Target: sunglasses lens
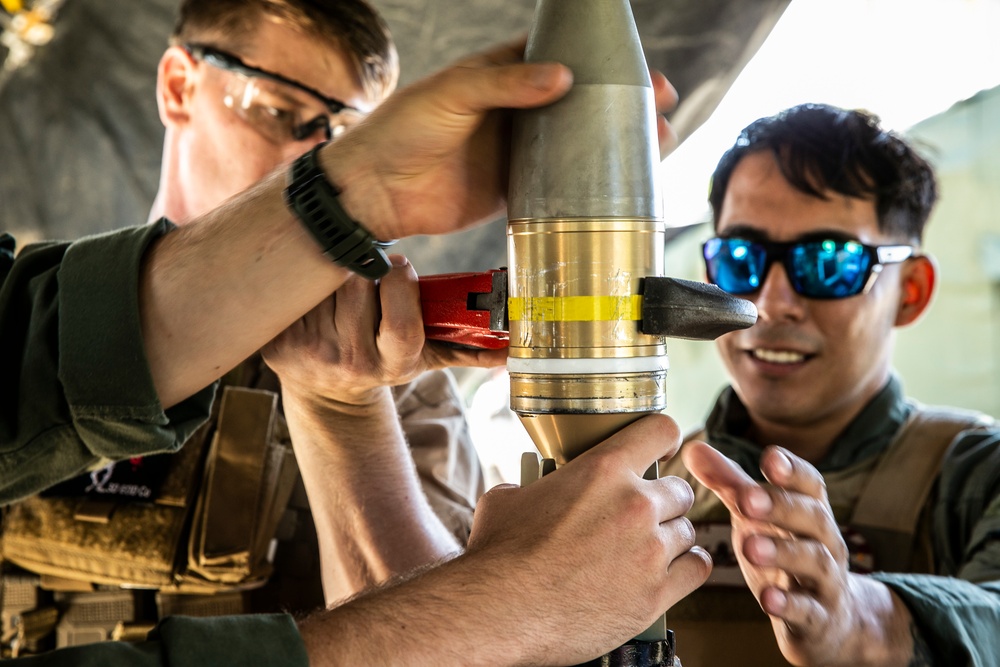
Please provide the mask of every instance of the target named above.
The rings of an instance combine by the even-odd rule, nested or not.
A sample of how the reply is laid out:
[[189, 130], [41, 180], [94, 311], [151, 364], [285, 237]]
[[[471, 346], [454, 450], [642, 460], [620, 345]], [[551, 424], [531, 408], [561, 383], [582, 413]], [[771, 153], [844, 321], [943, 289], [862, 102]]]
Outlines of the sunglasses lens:
[[703, 253], [709, 280], [725, 292], [732, 294], [749, 294], [760, 288], [766, 261], [766, 253], [763, 247], [746, 240], [714, 238], [705, 243]]
[[857, 295], [863, 291], [872, 265], [872, 258], [863, 245], [854, 241], [825, 240], [800, 244], [792, 247], [789, 259], [791, 283], [797, 292], [807, 297], [823, 299], [836, 299]]

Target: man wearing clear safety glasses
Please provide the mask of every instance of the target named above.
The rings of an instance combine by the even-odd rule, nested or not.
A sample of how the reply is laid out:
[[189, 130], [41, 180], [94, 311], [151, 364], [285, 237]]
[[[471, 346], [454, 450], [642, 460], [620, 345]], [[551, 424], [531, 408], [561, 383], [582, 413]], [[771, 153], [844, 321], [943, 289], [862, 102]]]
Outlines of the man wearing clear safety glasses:
[[[307, 610], [322, 587], [328, 604], [351, 596], [398, 573], [457, 552], [468, 537], [475, 502], [484, 490], [478, 461], [464, 419], [462, 402], [449, 373], [431, 366], [419, 352], [401, 344], [382, 354], [373, 341], [393, 336], [387, 325], [379, 327], [378, 309], [406, 314], [406, 320], [420, 321], [410, 310], [417, 301], [387, 302], [395, 294], [407, 295], [416, 277], [402, 257], [378, 286], [362, 277], [349, 280], [321, 308], [331, 345], [351, 350], [321, 374], [319, 361], [285, 343], [267, 361], [282, 360], [282, 402], [310, 505], [297, 504], [297, 538], [282, 543], [269, 591], [252, 608]], [[166, 128], [160, 189], [149, 218], [165, 217], [182, 226], [322, 142], [337, 139], [390, 96], [400, 72], [396, 51], [385, 22], [366, 0], [282, 1], [184, 0], [170, 45], [160, 60], [157, 92], [161, 119]], [[387, 499], [394, 493], [410, 501], [380, 504], [371, 501], [361, 516], [344, 509], [345, 499], [379, 482]], [[274, 374], [256, 355], [243, 365], [241, 384], [272, 389], [278, 385]], [[481, 366], [480, 357], [502, 364], [501, 357], [454, 351], [450, 362]], [[404, 356], [420, 360], [396, 374], [394, 364]], [[383, 542], [362, 544], [369, 533], [377, 533]], [[376, 526], [370, 531], [359, 530], [362, 521]], [[366, 461], [377, 457], [376, 473]]]
[[[0, 498], [12, 502], [103, 460], [175, 451], [208, 416], [216, 379], [283, 331], [315, 336], [316, 348], [300, 348], [304, 375], [325, 390], [334, 370], [352, 366], [322, 355], [341, 326], [374, 329], [370, 309], [342, 305], [338, 298], [365, 266], [344, 258], [298, 209], [295, 186], [307, 178], [327, 195], [324, 208], [370, 247], [379, 239], [447, 233], [496, 217], [502, 205], [507, 110], [549, 105], [571, 89], [572, 72], [558, 63], [525, 63], [523, 39], [469, 57], [394, 95], [342, 138], [306, 155], [306, 173], [283, 166], [180, 230], [163, 220], [71, 242], [27, 245], [14, 257], [14, 238], [0, 233], [0, 392], [9, 402], [0, 413]], [[206, 617], [181, 615], [164, 620], [142, 641], [105, 642], [24, 658], [23, 665], [477, 665], [580, 664], [635, 636], [707, 578], [711, 564], [680, 517], [691, 504], [690, 489], [678, 481], [643, 479], [652, 462], [676, 452], [681, 440], [675, 423], [663, 415], [649, 415], [530, 487], [492, 489], [480, 499], [468, 548], [341, 604], [298, 618], [286, 613]], [[381, 538], [375, 549], [398, 541], [396, 514], [409, 521], [420, 491], [401, 490], [385, 477], [400, 457], [375, 426], [399, 421], [358, 410], [373, 429], [359, 432], [351, 455], [300, 461], [352, 527], [348, 539]], [[265, 138], [224, 105], [225, 72], [183, 54], [168, 67], [191, 67], [188, 78], [165, 72], [164, 113], [180, 124], [193, 109], [217, 112], [199, 138], [261, 148]], [[274, 49], [269, 58], [247, 43], [245, 12], [198, 41], [230, 52], [253, 67], [278, 72], [355, 107], [349, 96], [322, 81], [334, 63], [315, 60], [309, 34], [265, 31], [257, 36]], [[379, 265], [383, 288], [398, 269], [410, 300], [418, 301], [413, 268], [400, 261]], [[390, 338], [385, 347], [422, 348], [420, 321], [392, 321], [416, 336]], [[259, 0], [268, 9], [346, 5], [353, 0]], [[339, 485], [339, 470], [361, 462], [369, 473], [359, 485]], [[247, 9], [252, 0], [190, 0], [189, 6]], [[653, 81], [659, 110], [675, 99], [662, 74]], [[170, 160], [201, 147], [188, 139], [167, 145]], [[120, 618], [85, 607], [79, 616], [92, 638], [91, 620]], [[236, 151], [218, 166], [235, 170], [255, 155]], [[302, 378], [280, 374], [290, 426], [289, 385], [303, 386]], [[292, 64], [299, 55], [314, 63], [317, 79]], [[340, 320], [324, 322], [335, 289]], [[142, 634], [142, 626], [122, 622], [122, 639]], [[666, 122], [656, 123], [662, 147], [671, 139]], [[51, 537], [50, 523], [34, 520], [35, 531]], [[322, 395], [304, 409], [331, 407]], [[245, 524], [246, 515], [232, 513], [232, 524]], [[131, 604], [115, 604], [115, 614], [127, 613]], [[211, 610], [228, 604], [218, 599], [207, 601]], [[402, 559], [427, 556], [412, 548]], [[58, 610], [45, 606], [42, 623]], [[385, 520], [369, 526], [372, 513]]]
[[316, 4], [311, 15], [304, 9], [309, 3], [215, 2], [182, 2], [177, 27], [159, 64], [157, 90], [160, 117], [166, 129], [159, 191], [150, 215], [151, 221], [163, 216], [181, 224], [212, 208], [258, 180], [278, 165], [286, 164], [320, 142], [340, 135], [347, 128], [357, 123], [394, 89], [398, 76], [398, 60], [384, 24], [363, 2]]
[[[283, 414], [264, 419], [253, 398], [263, 391], [278, 392], [279, 380], [256, 354], [222, 379], [209, 432], [224, 433], [245, 423], [274, 420], [274, 451], [284, 452], [290, 433], [296, 462], [284, 464], [289, 481], [266, 488], [278, 511], [235, 501], [220, 512], [224, 520], [274, 526], [266, 517], [284, 515], [283, 525], [265, 536], [264, 545], [276, 534], [273, 568], [253, 562], [249, 573], [241, 561], [209, 583], [229, 594], [215, 613], [289, 611], [297, 614], [348, 598], [391, 577], [458, 552], [468, 539], [475, 503], [484, 490], [479, 465], [464, 419], [463, 404], [451, 376], [421, 356], [422, 337], [396, 343], [383, 355], [373, 341], [397, 333], [375, 316], [380, 308], [420, 327], [413, 269], [401, 257], [382, 280], [384, 300], [372, 280], [352, 277], [321, 305], [331, 347], [350, 350], [323, 366], [302, 350], [285, 350], [281, 381]], [[389, 96], [398, 81], [397, 55], [385, 22], [365, 0], [186, 0], [180, 4], [178, 26], [159, 64], [157, 94], [165, 135], [159, 191], [150, 214], [150, 222], [165, 218], [183, 228], [322, 142], [337, 139]], [[255, 433], [246, 427], [228, 457], [243, 456], [242, 477], [225, 479], [226, 490], [253, 482]], [[349, 502], [373, 488], [380, 490], [378, 500], [364, 499], [365, 512], [356, 511]], [[283, 508], [293, 485], [299, 484], [296, 463], [308, 496], [294, 494], [287, 512]], [[191, 498], [208, 494], [198, 474], [188, 482]], [[477, 365], [477, 353], [452, 353], [465, 365]], [[71, 575], [85, 582], [100, 574], [80, 567]], [[187, 605], [210, 604], [213, 597], [181, 596]], [[151, 587], [123, 574], [121, 585]], [[398, 358], [411, 359], [403, 372], [393, 372]], [[155, 617], [163, 617], [170, 605], [157, 603]], [[173, 566], [187, 573], [194, 559]], [[101, 528], [91, 528], [90, 541], [98, 540]], [[205, 446], [196, 436], [187, 449]], [[101, 604], [79, 595], [78, 604]], [[153, 549], [147, 537], [137, 548]], [[129, 564], [132, 553], [122, 553], [122, 561]], [[252, 585], [253, 594], [237, 594]]]
[[247, 65], [235, 55], [203, 44], [182, 44], [182, 48], [194, 59], [235, 75], [226, 85], [223, 103], [275, 144], [304, 140], [314, 136], [321, 130], [324, 139], [332, 139], [363, 118], [366, 112], [326, 96], [316, 90], [280, 74]]
[[[716, 233], [702, 248], [708, 280], [728, 292], [752, 300], [760, 314], [756, 326], [721, 337], [717, 345], [732, 382], [717, 400], [703, 431], [691, 436], [668, 472], [689, 478], [697, 495], [690, 518], [716, 560], [711, 582], [671, 612], [686, 664], [797, 665], [999, 665], [1000, 654], [1000, 431], [991, 418], [966, 411], [924, 406], [907, 399], [891, 367], [893, 329], [913, 323], [929, 306], [935, 281], [935, 263], [920, 251], [922, 232], [937, 195], [932, 169], [902, 138], [882, 130], [872, 115], [820, 105], [802, 105], [749, 125], [718, 164], [710, 196]], [[718, 642], [720, 631], [732, 639]]]

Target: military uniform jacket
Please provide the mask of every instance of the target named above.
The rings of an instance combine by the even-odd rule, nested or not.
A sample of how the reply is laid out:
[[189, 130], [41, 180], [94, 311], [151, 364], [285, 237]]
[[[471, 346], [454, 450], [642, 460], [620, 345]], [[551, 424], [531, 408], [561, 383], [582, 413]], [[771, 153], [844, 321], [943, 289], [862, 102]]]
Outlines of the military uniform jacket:
[[[0, 498], [5, 503], [22, 498], [78, 473], [101, 460], [177, 451], [208, 416], [215, 389], [210, 387], [164, 412], [154, 387], [142, 343], [138, 304], [140, 259], [150, 243], [173, 227], [164, 220], [153, 225], [121, 230], [71, 243], [49, 243], [28, 247], [11, 263], [13, 245], [8, 237], [0, 239]], [[292, 617], [286, 613], [213, 618], [173, 618], [161, 623], [145, 643], [106, 643], [55, 652], [11, 664], [40, 665], [201, 665], [213, 667], [271, 664], [305, 667], [309, 661]]]
[[[930, 408], [904, 398], [899, 380], [893, 377], [836, 441], [825, 459], [816, 466], [824, 476], [834, 514], [846, 535], [854, 571], [869, 572], [903, 598], [935, 656], [935, 666], [1000, 665], [1000, 431], [992, 419], [976, 413], [945, 408]], [[728, 541], [726, 508], [685, 470], [679, 456], [672, 459], [665, 472], [688, 478], [695, 490], [695, 504], [689, 516], [717, 565], [708, 584], [668, 612], [668, 623], [677, 631], [678, 655], [687, 664], [722, 664], [735, 654], [744, 665], [783, 665], [768, 619], [743, 583]], [[746, 410], [730, 386], [721, 394], [703, 430], [687, 438], [704, 440], [737, 463], [756, 480], [763, 481], [759, 468], [760, 447], [743, 437], [750, 423]]]

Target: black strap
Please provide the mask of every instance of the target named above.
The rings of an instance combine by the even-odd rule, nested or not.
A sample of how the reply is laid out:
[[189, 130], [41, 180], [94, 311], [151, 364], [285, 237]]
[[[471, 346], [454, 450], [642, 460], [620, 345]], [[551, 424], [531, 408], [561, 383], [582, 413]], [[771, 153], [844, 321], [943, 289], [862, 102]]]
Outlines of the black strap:
[[390, 270], [390, 263], [383, 249], [393, 242], [382, 242], [375, 239], [360, 223], [349, 216], [340, 204], [338, 189], [328, 181], [317, 160], [317, 153], [326, 143], [321, 143], [295, 160], [289, 173], [289, 183], [285, 191], [285, 198], [288, 205], [321, 246], [325, 255], [334, 262], [372, 280], [382, 277]]

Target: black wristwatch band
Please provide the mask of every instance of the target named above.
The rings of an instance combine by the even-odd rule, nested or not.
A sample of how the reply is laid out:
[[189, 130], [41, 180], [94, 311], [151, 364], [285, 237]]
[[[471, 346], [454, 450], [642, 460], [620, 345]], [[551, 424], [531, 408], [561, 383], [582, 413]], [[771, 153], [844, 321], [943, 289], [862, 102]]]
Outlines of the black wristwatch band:
[[295, 160], [289, 172], [289, 181], [284, 193], [287, 204], [320, 245], [325, 255], [331, 260], [366, 278], [374, 280], [383, 276], [390, 271], [390, 263], [384, 251], [393, 242], [382, 242], [375, 239], [359, 222], [351, 218], [344, 210], [339, 201], [339, 190], [328, 181], [317, 160], [317, 152], [324, 146], [325, 142], [318, 145]]

